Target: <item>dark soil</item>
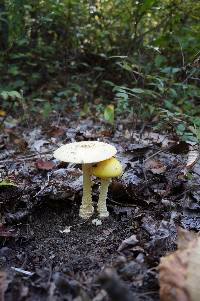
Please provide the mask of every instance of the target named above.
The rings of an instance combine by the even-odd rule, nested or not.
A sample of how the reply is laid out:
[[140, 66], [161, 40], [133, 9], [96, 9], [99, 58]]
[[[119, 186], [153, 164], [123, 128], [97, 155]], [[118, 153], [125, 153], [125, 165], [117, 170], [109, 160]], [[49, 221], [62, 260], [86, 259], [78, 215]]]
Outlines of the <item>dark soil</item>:
[[[81, 288], [92, 298], [100, 291], [101, 285], [98, 281], [98, 276], [105, 267], [111, 267], [116, 268], [129, 287], [135, 292], [147, 293], [154, 297], [153, 300], [157, 300], [157, 282], [155, 272], [150, 270], [156, 263], [152, 264], [151, 260], [145, 260], [145, 252], [143, 247], [148, 236], [144, 230], [138, 228], [141, 218], [145, 213], [141, 214], [135, 216], [135, 209], [130, 209], [128, 218], [126, 213], [115, 214], [111, 208], [111, 217], [102, 221], [102, 225], [96, 226], [92, 224], [92, 220], [86, 221], [81, 220], [78, 216], [78, 207], [62, 202], [59, 207], [47, 203], [39, 209], [26, 221], [20, 223], [15, 229], [18, 234], [17, 241], [15, 238], [3, 242], [4, 246], [1, 250], [1, 263], [4, 268], [19, 267], [27, 271], [32, 271], [36, 273], [33, 276], [29, 277], [12, 272], [10, 276], [15, 278], [14, 281], [23, 280], [23, 286], [28, 287], [30, 291], [26, 293], [32, 295], [26, 300], [40, 300], [41, 296], [41, 292], [38, 287], [42, 286], [45, 299], [50, 295], [49, 288], [52, 281], [56, 281], [56, 288], [53, 296], [59, 300], [69, 300], [73, 297], [79, 296]], [[6, 296], [6, 300], [20, 300], [24, 287], [17, 287], [18, 292], [13, 291], [13, 281], [12, 279]], [[140, 244], [136, 239], [119, 252], [118, 249], [124, 239], [129, 237], [134, 234], [140, 237]], [[64, 277], [66, 283], [63, 288], [60, 292], [59, 279]], [[72, 226], [69, 233], [60, 233], [67, 226]], [[70, 284], [73, 279], [77, 281]], [[143, 275], [144, 270], [147, 272]]]
[[[164, 137], [167, 143], [163, 146], [163, 135], [148, 133], [148, 138], [143, 133], [143, 138], [132, 137], [121, 127], [113, 133], [104, 125], [98, 125], [84, 121], [77, 129], [76, 122], [66, 129], [63, 123], [64, 137], [61, 130], [54, 133], [54, 142], [45, 149], [35, 152], [26, 146], [25, 150], [18, 149], [22, 144], [17, 143], [15, 152], [9, 153], [11, 143], [10, 138], [6, 141], [4, 152], [8, 154], [4, 161], [6, 165], [1, 165], [3, 174], [9, 179], [14, 181], [17, 186], [0, 186], [0, 199], [3, 204], [2, 211], [4, 222], [0, 229], [1, 245], [0, 251], [1, 279], [1, 289], [4, 293], [6, 301], [70, 300], [81, 301], [102, 301], [159, 300], [158, 272], [157, 268], [161, 257], [176, 249], [176, 238], [178, 225], [188, 229], [199, 230], [200, 222], [198, 202], [199, 198], [199, 177], [194, 174], [192, 180], [187, 180], [183, 175], [183, 170], [186, 159], [185, 145], [181, 146], [178, 141]], [[65, 143], [75, 140], [93, 140], [98, 138], [114, 144], [118, 149], [118, 155], [124, 167], [124, 174], [120, 179], [114, 180], [110, 186], [108, 200], [109, 218], [103, 220], [101, 225], [94, 225], [95, 214], [89, 221], [82, 221], [78, 215], [82, 192], [81, 187], [82, 180], [79, 166], [52, 161], [52, 152], [61, 141]], [[49, 140], [47, 131], [41, 133], [33, 139], [39, 141], [35, 147], [44, 146]], [[98, 198], [98, 181], [94, 178], [93, 195], [95, 205]], [[30, 135], [24, 129], [24, 138], [30, 146]], [[45, 164], [46, 160], [51, 160], [53, 164]]]

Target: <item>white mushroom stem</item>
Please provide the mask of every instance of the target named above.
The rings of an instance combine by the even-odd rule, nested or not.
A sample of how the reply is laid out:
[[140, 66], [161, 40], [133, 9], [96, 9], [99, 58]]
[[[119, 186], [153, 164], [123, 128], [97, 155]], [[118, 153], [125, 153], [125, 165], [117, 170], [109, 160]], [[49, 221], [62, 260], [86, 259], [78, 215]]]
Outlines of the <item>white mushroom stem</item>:
[[82, 203], [81, 205], [79, 214], [80, 216], [81, 217], [85, 219], [89, 218], [93, 213], [94, 209], [92, 205], [92, 196], [91, 191], [92, 193], [91, 184], [91, 172], [90, 170], [91, 164], [82, 164], [83, 178], [83, 190]]
[[107, 209], [106, 202], [107, 197], [108, 189], [111, 179], [112, 178], [107, 178], [103, 179], [102, 177], [101, 182], [101, 184], [99, 197], [98, 206], [98, 212], [100, 217], [103, 218], [108, 217], [109, 215], [109, 213]]

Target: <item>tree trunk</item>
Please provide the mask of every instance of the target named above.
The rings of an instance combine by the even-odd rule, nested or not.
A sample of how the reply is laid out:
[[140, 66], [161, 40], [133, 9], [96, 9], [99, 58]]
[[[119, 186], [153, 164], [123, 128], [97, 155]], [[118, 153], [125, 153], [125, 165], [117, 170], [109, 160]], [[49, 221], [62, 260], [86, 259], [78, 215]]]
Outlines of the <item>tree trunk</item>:
[[0, 50], [6, 50], [8, 47], [8, 39], [9, 31], [7, 18], [6, 11], [5, 1], [4, 0], [0, 0]]

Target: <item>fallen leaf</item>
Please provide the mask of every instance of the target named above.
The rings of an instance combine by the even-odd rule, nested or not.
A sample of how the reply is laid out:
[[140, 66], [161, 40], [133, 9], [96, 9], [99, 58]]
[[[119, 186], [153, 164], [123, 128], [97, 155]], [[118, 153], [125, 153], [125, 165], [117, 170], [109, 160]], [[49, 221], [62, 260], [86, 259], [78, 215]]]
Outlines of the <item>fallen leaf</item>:
[[48, 131], [48, 135], [51, 137], [59, 137], [64, 135], [65, 131], [63, 128], [58, 127], [54, 127]]
[[6, 115], [6, 111], [5, 111], [1, 109], [0, 110], [0, 117], [5, 117]]
[[137, 245], [138, 241], [136, 237], [136, 235], [133, 235], [123, 241], [122, 242], [120, 246], [119, 246], [117, 251], [121, 252], [123, 250], [129, 247], [133, 247], [133, 246]]
[[[200, 262], [200, 237], [192, 231], [191, 238], [189, 230], [187, 233], [179, 235], [179, 246], [182, 247], [175, 252], [165, 257], [161, 258], [161, 262], [159, 266], [160, 292], [160, 297], [161, 301], [199, 301], [199, 288], [200, 276], [199, 272]], [[180, 241], [183, 240], [183, 243]]]
[[100, 137], [102, 136], [107, 137], [111, 137], [113, 133], [113, 131], [111, 130], [104, 130], [100, 131], [98, 134], [97, 132], [97, 136], [101, 136]]
[[187, 154], [189, 150], [189, 144], [187, 142], [183, 141], [179, 141], [177, 142], [170, 147], [169, 150], [171, 153], [178, 154]]
[[147, 160], [145, 164], [145, 168], [148, 170], [149, 170], [154, 174], [160, 174], [165, 172], [166, 170], [166, 166], [162, 164], [163, 163], [158, 160], [150, 159], [152, 160]]
[[178, 227], [177, 230], [178, 235], [177, 236], [177, 240], [178, 248], [179, 250], [183, 250], [187, 248], [188, 244], [195, 239], [196, 239], [197, 233], [193, 231], [189, 231], [184, 229], [180, 227]]
[[0, 224], [0, 237], [15, 237], [16, 235], [15, 231], [11, 229], [7, 229], [3, 224]]
[[187, 169], [191, 169], [195, 164], [198, 160], [199, 158], [199, 150], [197, 150], [191, 149], [188, 154], [188, 158], [187, 160], [186, 167]]
[[13, 140], [13, 144], [15, 144], [18, 148], [20, 152], [24, 152], [26, 149], [28, 145], [26, 141], [22, 138], [17, 138]]
[[46, 144], [50, 144], [49, 143], [47, 140], [41, 139], [39, 140], [35, 140], [33, 144], [30, 145], [30, 142], [29, 144], [31, 149], [34, 151], [40, 152], [42, 147]]
[[200, 155], [199, 150], [195, 149], [194, 147], [190, 146], [190, 152], [189, 150], [188, 155], [186, 163], [179, 176], [179, 178], [184, 178], [188, 173], [196, 164], [199, 160]]
[[162, 145], [160, 146], [164, 148], [169, 146], [174, 143], [174, 140], [170, 139], [167, 135], [163, 135], [158, 133], [145, 131], [142, 135], [140, 135], [136, 132], [133, 133], [132, 138], [137, 142], [139, 142], [143, 144], [143, 145], [147, 145], [152, 144], [152, 143]]
[[52, 161], [48, 161], [40, 159], [39, 161], [38, 159], [35, 163], [35, 165], [38, 169], [43, 170], [50, 170], [54, 168], [55, 167], [55, 163]]

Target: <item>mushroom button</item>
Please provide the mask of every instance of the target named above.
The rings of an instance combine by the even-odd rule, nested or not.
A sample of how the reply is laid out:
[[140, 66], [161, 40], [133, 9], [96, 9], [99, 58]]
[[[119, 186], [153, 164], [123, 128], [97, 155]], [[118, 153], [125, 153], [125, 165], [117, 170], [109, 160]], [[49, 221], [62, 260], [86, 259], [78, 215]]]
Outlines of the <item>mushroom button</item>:
[[81, 142], [77, 142], [64, 145], [57, 149], [54, 153], [54, 157], [62, 161], [67, 162], [82, 164], [83, 178], [83, 190], [82, 203], [80, 209], [79, 215], [83, 218], [88, 219], [93, 213], [94, 209], [92, 205], [91, 184], [91, 170], [92, 164], [108, 159], [115, 155], [117, 151], [115, 147], [106, 143], [101, 142], [97, 141], [83, 141]]
[[107, 195], [109, 184], [111, 180], [112, 177], [116, 177], [121, 175], [123, 171], [122, 166], [118, 160], [116, 158], [112, 157], [112, 158], [100, 162], [95, 165], [92, 166], [91, 170], [91, 174], [97, 177], [101, 178], [101, 185], [98, 204], [98, 209], [99, 215], [101, 218], [108, 217], [109, 213], [107, 209], [106, 202]]

